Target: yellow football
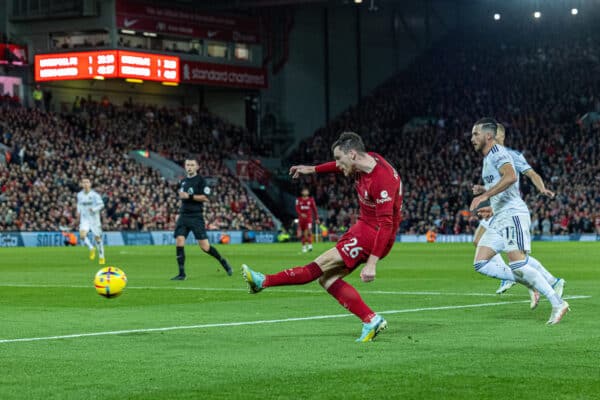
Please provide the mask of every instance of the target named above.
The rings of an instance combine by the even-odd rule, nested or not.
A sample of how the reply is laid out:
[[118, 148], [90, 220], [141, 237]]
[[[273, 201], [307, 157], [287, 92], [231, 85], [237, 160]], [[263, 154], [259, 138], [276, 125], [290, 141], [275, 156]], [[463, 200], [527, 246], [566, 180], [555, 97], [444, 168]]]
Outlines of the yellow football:
[[127, 278], [124, 272], [118, 268], [113, 266], [109, 266], [103, 268], [96, 273], [94, 280], [94, 285], [98, 294], [107, 298], [112, 298], [120, 295], [126, 286], [127, 282]]

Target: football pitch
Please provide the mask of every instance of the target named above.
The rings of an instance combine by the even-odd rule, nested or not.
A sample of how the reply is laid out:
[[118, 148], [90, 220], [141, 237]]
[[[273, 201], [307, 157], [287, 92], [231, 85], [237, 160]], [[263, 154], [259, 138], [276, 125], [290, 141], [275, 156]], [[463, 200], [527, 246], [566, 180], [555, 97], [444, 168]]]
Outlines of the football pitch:
[[494, 294], [499, 282], [475, 273], [472, 264], [474, 248], [469, 244], [397, 244], [390, 255], [379, 263], [375, 283], [362, 284], [356, 271], [348, 278], [374, 310], [384, 315], [390, 327], [370, 343], [354, 343], [362, 328], [359, 320], [344, 309], [316, 283], [295, 287], [270, 288], [259, 294], [249, 295], [238, 268], [242, 262], [265, 273], [308, 263], [331, 244], [318, 244], [313, 254], [300, 254], [298, 244], [219, 246], [219, 250], [237, 270], [229, 278], [213, 259], [196, 247], [186, 246], [188, 281], [169, 281], [177, 272], [174, 246], [107, 247], [107, 262], [126, 271], [129, 284], [122, 296], [108, 300], [96, 294], [91, 280], [100, 266], [88, 260], [86, 248], [0, 248], [0, 399], [310, 399], [362, 399], [369, 398], [436, 399], [600, 399], [600, 245], [596, 243], [534, 243], [534, 254], [551, 272], [567, 280], [564, 295], [572, 309], [558, 326], [546, 327], [551, 305], [544, 300], [531, 312], [526, 288], [517, 285], [504, 295]]

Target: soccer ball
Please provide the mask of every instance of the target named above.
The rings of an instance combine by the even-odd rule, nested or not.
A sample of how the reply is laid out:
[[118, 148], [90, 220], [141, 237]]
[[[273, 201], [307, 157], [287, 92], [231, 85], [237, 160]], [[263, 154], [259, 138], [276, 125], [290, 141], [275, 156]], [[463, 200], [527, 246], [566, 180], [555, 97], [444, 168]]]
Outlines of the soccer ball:
[[124, 272], [116, 267], [111, 266], [100, 269], [96, 274], [94, 280], [94, 285], [98, 294], [107, 298], [112, 298], [121, 294], [127, 283], [127, 278]]

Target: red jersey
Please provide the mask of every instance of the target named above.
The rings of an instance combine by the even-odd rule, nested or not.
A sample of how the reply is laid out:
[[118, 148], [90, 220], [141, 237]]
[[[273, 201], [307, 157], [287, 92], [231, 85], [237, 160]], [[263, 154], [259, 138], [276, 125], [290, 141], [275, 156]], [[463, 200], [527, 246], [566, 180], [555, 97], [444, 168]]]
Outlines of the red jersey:
[[[375, 228], [378, 232], [372, 254], [379, 257], [384, 253], [387, 243], [396, 234], [402, 218], [401, 214], [402, 202], [402, 183], [399, 174], [383, 157], [378, 154], [369, 152], [368, 154], [374, 158], [376, 162], [374, 169], [369, 173], [359, 172], [355, 174], [355, 186], [358, 196], [360, 208], [359, 220]], [[333, 172], [342, 172], [335, 166], [335, 162], [330, 162], [316, 166], [316, 173]]]
[[[313, 197], [298, 197], [296, 200], [296, 210], [299, 219], [308, 221], [312, 221], [313, 217], [318, 218], [318, 213], [315, 201]], [[306, 217], [302, 217], [302, 214], [306, 215]]]

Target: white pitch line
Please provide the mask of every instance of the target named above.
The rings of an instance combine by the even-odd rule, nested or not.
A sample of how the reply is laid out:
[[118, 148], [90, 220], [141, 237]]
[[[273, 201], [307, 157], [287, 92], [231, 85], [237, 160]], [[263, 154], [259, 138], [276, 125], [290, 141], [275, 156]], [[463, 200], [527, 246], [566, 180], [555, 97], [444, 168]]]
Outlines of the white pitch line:
[[[0, 339], [0, 344], [7, 343], [57, 340], [63, 339], [113, 335], [139, 333], [160, 332], [180, 330], [243, 326], [280, 323], [303, 321], [327, 319], [351, 317], [353, 314], [336, 314], [332, 315], [326, 315], [303, 317], [279, 319], [236, 322], [205, 324], [156, 328], [148, 328], [125, 330], [87, 333], [28, 338], [6, 339]], [[379, 314], [394, 314], [418, 312], [472, 308], [488, 307], [524, 303], [529, 302], [529, 300], [522, 301], [518, 301], [487, 303], [472, 304], [466, 305], [444, 306], [383, 311]], [[584, 299], [589, 298], [592, 296], [569, 296], [564, 299]]]
[[[464, 296], [487, 297], [499, 297], [499, 295], [494, 293], [487, 293], [467, 292], [463, 293], [457, 292], [418, 291], [380, 291], [361, 290], [361, 293], [368, 294], [395, 295], [415, 295], [424, 296], [428, 295], [437, 296]], [[199, 287], [173, 286], [174, 287], [162, 286], [159, 287], [127, 286], [127, 290], [181, 290], [200, 291], [247, 292], [247, 288], [221, 288]], [[26, 284], [18, 283], [0, 283], [0, 287], [14, 287], [37, 288], [66, 288], [89, 289], [94, 286], [78, 285]], [[323, 290], [299, 289], [288, 289], [276, 288], [276, 292], [293, 293], [323, 293]], [[511, 297], [516, 295], [504, 293], [501, 297]]]

